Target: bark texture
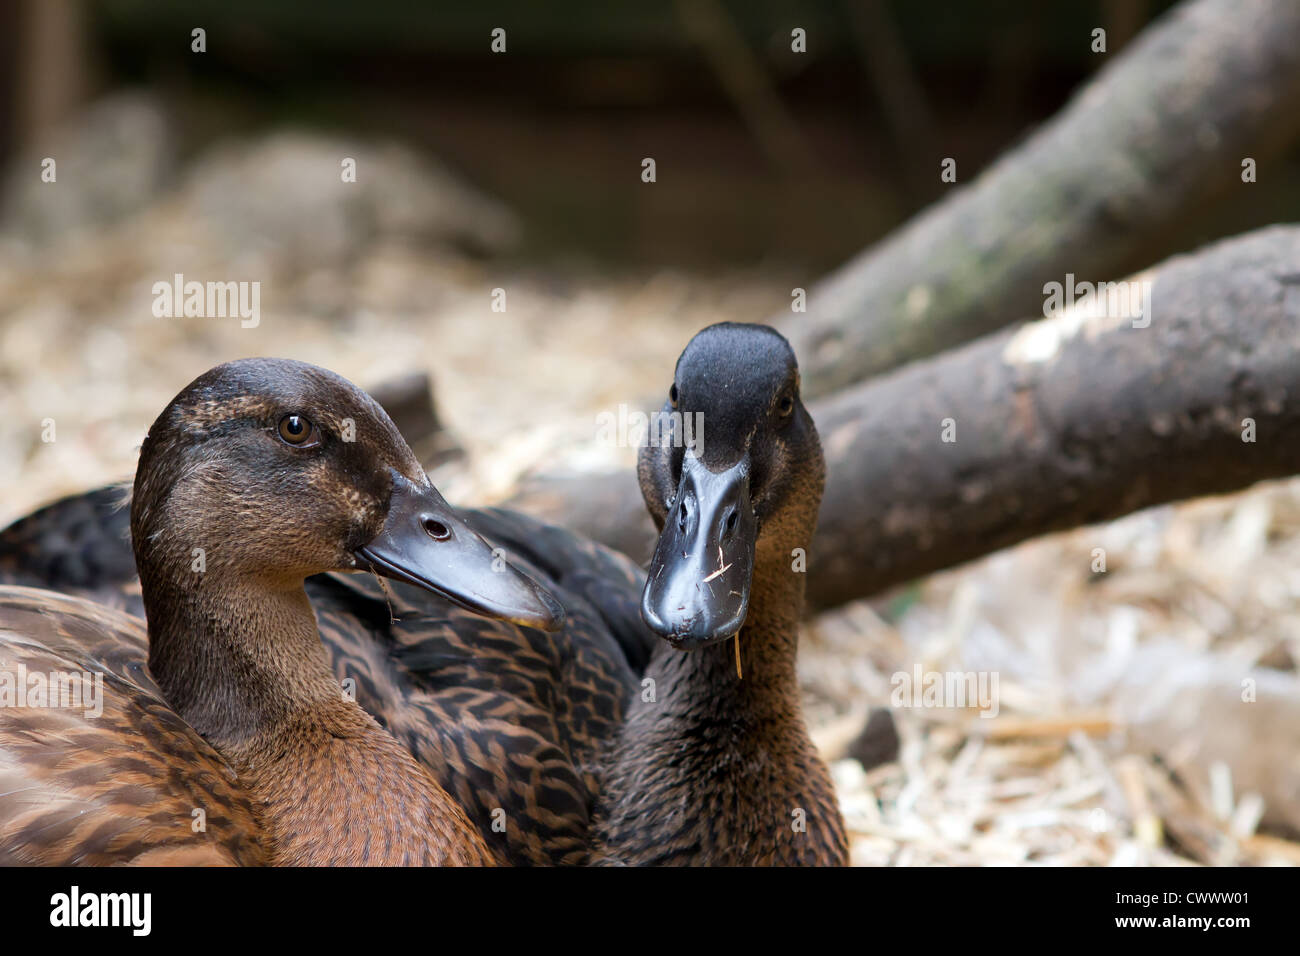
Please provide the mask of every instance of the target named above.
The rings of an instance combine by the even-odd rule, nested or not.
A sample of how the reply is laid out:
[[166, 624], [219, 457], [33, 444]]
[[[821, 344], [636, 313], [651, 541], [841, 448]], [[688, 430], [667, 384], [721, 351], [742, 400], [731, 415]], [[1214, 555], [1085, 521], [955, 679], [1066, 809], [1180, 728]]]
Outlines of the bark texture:
[[[1210, 199], [1251, 185], [1242, 181], [1242, 159], [1264, 160], [1300, 135], [1300, 4], [1290, 0], [1188, 0], [1155, 22], [1096, 75], [1060, 113], [968, 185], [950, 187], [952, 194], [852, 260], [809, 292], [807, 313], [782, 313], [771, 320], [793, 343], [803, 365], [806, 395], [818, 396], [1042, 312], [1043, 285], [1072, 273], [1083, 281], [1115, 278], [1155, 256], [1173, 225]], [[929, 159], [938, 178], [942, 156]], [[958, 183], [967, 172], [957, 156]]]
[[[1236, 490], [1253, 483], [1300, 472], [1300, 227], [1278, 225], [1169, 260], [1136, 279], [1150, 282], [1150, 324], [1142, 329], [1127, 315], [1091, 315], [1083, 308], [998, 333], [811, 404], [827, 457], [828, 483], [808, 569], [808, 601], [822, 608], [864, 596], [1039, 535], [1113, 518], [1162, 502]], [[631, 473], [538, 480], [512, 503], [645, 560], [655, 534]]]

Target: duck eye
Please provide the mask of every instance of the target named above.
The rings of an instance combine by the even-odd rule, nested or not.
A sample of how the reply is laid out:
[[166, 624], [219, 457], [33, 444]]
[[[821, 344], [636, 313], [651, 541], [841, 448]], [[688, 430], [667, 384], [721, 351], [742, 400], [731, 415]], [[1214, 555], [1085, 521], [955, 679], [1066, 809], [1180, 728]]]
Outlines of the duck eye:
[[311, 422], [303, 416], [295, 414], [290, 414], [281, 419], [278, 426], [279, 437], [288, 444], [298, 447], [304, 447], [315, 444], [315, 429]]
[[778, 410], [781, 417], [787, 417], [792, 413], [794, 406], [794, 402], [793, 397], [788, 394], [781, 398], [778, 406]]
[[678, 389], [676, 383], [673, 383], [670, 388], [669, 393], [670, 402], [673, 408], [676, 408], [678, 404]]

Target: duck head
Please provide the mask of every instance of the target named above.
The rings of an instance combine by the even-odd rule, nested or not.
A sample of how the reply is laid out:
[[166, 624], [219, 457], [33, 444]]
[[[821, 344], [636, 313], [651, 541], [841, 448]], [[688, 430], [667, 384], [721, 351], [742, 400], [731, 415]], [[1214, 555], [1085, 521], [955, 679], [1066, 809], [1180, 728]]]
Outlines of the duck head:
[[193, 578], [199, 588], [214, 570], [221, 579], [255, 581], [259, 587], [301, 588], [304, 577], [320, 572], [368, 570], [427, 589], [479, 614], [554, 631], [562, 623], [563, 610], [553, 597], [508, 564], [458, 517], [432, 484], [384, 410], [364, 392], [328, 370], [291, 360], [250, 359], [221, 364], [193, 380], [160, 414], [143, 443], [132, 497], [132, 535], [143, 582], [163, 562], [187, 569], [201, 561], [204, 574]]
[[773, 329], [761, 325], [722, 323], [699, 331], [682, 353], [657, 426], [638, 456], [638, 476], [646, 504], [660, 532], [642, 601], [642, 617], [651, 629], [680, 649], [694, 649], [729, 638], [741, 629], [748, 611], [756, 569], [789, 572], [795, 547], [808, 547], [824, 485], [824, 461], [815, 426], [801, 400], [797, 360], [787, 341]]

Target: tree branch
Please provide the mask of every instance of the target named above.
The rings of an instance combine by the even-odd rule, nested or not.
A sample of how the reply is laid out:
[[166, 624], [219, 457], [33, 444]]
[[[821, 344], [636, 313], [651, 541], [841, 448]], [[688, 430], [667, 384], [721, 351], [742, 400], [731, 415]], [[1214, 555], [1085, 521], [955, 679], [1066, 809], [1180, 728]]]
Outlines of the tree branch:
[[[1152, 281], [1148, 328], [1117, 314], [1088, 318], [1078, 309], [999, 333], [855, 387], [811, 406], [827, 453], [828, 483], [807, 574], [810, 603], [825, 607], [868, 595], [1042, 534], [1109, 519], [1170, 500], [1237, 490], [1256, 482], [1300, 472], [1300, 226], [1276, 226], [1217, 244], [1188, 256], [1176, 257], [1137, 278]], [[645, 560], [654, 533], [631, 474], [537, 481], [512, 503]], [[952, 419], [956, 441], [944, 442], [944, 419]], [[1245, 419], [1253, 419], [1255, 442], [1243, 441]]]
[[[810, 292], [807, 314], [783, 313], [772, 320], [792, 341], [804, 367], [805, 392], [814, 397], [971, 339], [1019, 319], [1041, 314], [1043, 285], [1073, 272], [1080, 281], [1112, 278], [1137, 265], [1179, 219], [1225, 190], [1254, 187], [1241, 182], [1242, 159], [1263, 160], [1300, 134], [1300, 9], [1294, 0], [1189, 0], [1154, 23], [1085, 86], [1057, 116], [980, 176], [838, 270]], [[933, 156], [933, 174], [938, 177], [941, 157]]]

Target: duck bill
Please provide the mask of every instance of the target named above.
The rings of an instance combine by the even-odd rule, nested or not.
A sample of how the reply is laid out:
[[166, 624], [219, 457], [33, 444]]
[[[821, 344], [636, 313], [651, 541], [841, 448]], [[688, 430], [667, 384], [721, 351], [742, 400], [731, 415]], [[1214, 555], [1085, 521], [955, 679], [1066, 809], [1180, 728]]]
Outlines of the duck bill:
[[748, 608], [756, 539], [756, 521], [749, 497], [749, 468], [747, 459], [720, 473], [710, 472], [698, 458], [688, 452], [683, 459], [682, 476], [672, 507], [664, 523], [648, 573], [648, 579], [642, 600], [642, 617], [649, 628], [679, 649], [691, 650], [727, 639], [741, 630]]
[[385, 523], [379, 535], [355, 552], [361, 566], [387, 577], [426, 589], [478, 614], [549, 631], [559, 630], [564, 621], [564, 610], [554, 597], [510, 564], [457, 515], [432, 485], [419, 486], [394, 471], [393, 490]]

